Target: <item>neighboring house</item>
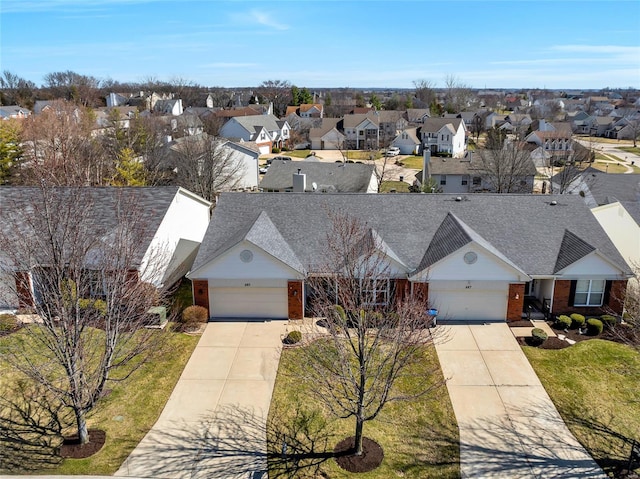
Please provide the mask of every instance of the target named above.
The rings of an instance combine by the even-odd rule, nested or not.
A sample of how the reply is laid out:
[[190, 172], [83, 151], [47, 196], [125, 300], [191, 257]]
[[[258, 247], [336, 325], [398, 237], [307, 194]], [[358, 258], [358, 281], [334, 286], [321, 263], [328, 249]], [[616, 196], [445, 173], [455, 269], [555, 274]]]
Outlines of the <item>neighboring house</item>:
[[437, 308], [443, 320], [488, 321], [520, 320], [527, 304], [543, 304], [551, 314], [575, 312], [589, 315], [609, 311], [621, 315], [623, 306], [619, 298], [632, 274], [630, 268], [580, 197], [569, 195], [425, 195], [309, 194], [236, 193], [221, 195], [193, 267], [188, 276], [193, 282], [195, 303], [208, 308], [210, 318], [303, 318], [309, 292], [304, 280], [316, 273], [316, 265], [322, 264], [326, 254], [323, 246], [332, 228], [330, 212], [338, 212], [361, 221], [375, 241], [380, 254], [389, 261], [388, 280], [376, 284], [382, 301], [389, 302], [405, 294], [418, 294], [425, 299], [425, 308]]
[[592, 116], [589, 121], [589, 129], [588, 133], [592, 136], [604, 137], [606, 132], [611, 129], [614, 121], [612, 117], [606, 116]]
[[426, 119], [430, 117], [430, 109], [406, 109], [407, 118], [408, 122], [413, 125], [422, 124]]
[[302, 104], [298, 106], [288, 106], [286, 110], [285, 116], [289, 116], [291, 114], [295, 114], [303, 118], [323, 118], [324, 114], [324, 108], [322, 104]]
[[345, 142], [346, 138], [342, 131], [343, 120], [340, 118], [323, 118], [321, 126], [316, 128], [311, 128], [309, 132], [309, 138], [311, 145], [311, 149], [316, 150], [335, 150], [345, 148]]
[[[426, 171], [424, 179], [431, 179], [436, 192], [447, 193], [464, 193], [497, 192], [495, 180], [501, 181], [502, 188], [509, 186], [510, 193], [533, 193], [534, 179], [537, 172], [532, 159], [529, 163], [528, 168], [519, 175], [512, 178], [507, 175], [498, 176], [495, 169], [490, 169], [493, 173], [488, 172], [493, 157], [493, 153], [489, 150], [483, 150], [479, 152], [468, 152], [464, 158], [444, 158], [425, 155], [423, 163], [427, 169], [416, 173], [414, 184], [419, 187], [423, 185], [423, 171]], [[523, 171], [525, 167], [519, 166]]]
[[345, 163], [341, 162], [330, 163], [313, 161], [290, 161], [274, 160], [264, 176], [260, 184], [260, 190], [268, 192], [293, 192], [344, 193], [378, 193], [378, 184], [375, 172], [375, 166], [371, 164]]
[[286, 121], [282, 121], [273, 115], [254, 115], [250, 116], [232, 117], [220, 128], [220, 136], [230, 139], [241, 139], [245, 141], [252, 141], [256, 143], [260, 149], [261, 154], [266, 154], [271, 153], [273, 147], [282, 148], [290, 136], [290, 126]]
[[[144, 230], [137, 240], [136, 263], [128, 266], [142, 275], [139, 279], [157, 285], [171, 286], [190, 269], [209, 222], [211, 203], [185, 189], [174, 187], [83, 187], [79, 188], [65, 187], [52, 188], [51, 193], [58, 198], [63, 198], [73, 192], [72, 198], [82, 198], [88, 217], [95, 221], [96, 230], [101, 232], [101, 241], [109, 241], [109, 237], [118, 226], [117, 207], [124, 206], [139, 208], [140, 222], [144, 224]], [[36, 187], [0, 187], [0, 228], [7, 230], [21, 229], [20, 221], [29, 222], [28, 214], [23, 216], [15, 213], [29, 211], [32, 207], [34, 199], [39, 197], [40, 189]], [[21, 298], [15, 295], [16, 288], [6, 283], [16, 279], [6, 276], [0, 278], [0, 307], [16, 308], [31, 305], [39, 292], [33, 290], [33, 281], [29, 280], [30, 287], [21, 291]], [[159, 261], [159, 267], [150, 272], [145, 270], [145, 265], [152, 261]], [[32, 272], [19, 272], [30, 276]]]
[[377, 111], [379, 130], [379, 137], [384, 147], [397, 136], [399, 132], [406, 128], [408, 126], [408, 122], [405, 117], [406, 113], [404, 111], [392, 110]]
[[582, 110], [575, 110], [577, 111], [567, 112], [567, 120], [571, 123], [572, 127], [572, 131], [577, 134], [588, 134], [590, 129], [591, 124], [590, 115], [586, 112]]
[[542, 148], [552, 159], [557, 158], [570, 159], [574, 152], [572, 136], [572, 129], [570, 123], [551, 123], [541, 120], [533, 125], [536, 129], [526, 136], [525, 141], [530, 144]]
[[118, 106], [114, 107], [104, 107], [95, 109], [94, 112], [97, 126], [101, 129], [114, 127], [114, 121], [116, 122], [118, 127], [121, 128], [126, 129], [130, 127], [130, 120], [136, 117], [138, 111], [136, 107], [122, 106]]
[[211, 141], [215, 149], [213, 153], [217, 159], [213, 161], [206, 161], [202, 164], [210, 164], [220, 175], [233, 173], [233, 179], [227, 180], [227, 190], [244, 190], [257, 188], [259, 179], [259, 157], [261, 153], [259, 147], [254, 142], [234, 141], [213, 137], [205, 133], [193, 136], [188, 136], [177, 139], [168, 145], [168, 151], [166, 157], [160, 166], [162, 170], [178, 173], [181, 167], [181, 156], [180, 152], [183, 148], [187, 154], [191, 151], [207, 152], [208, 148], [205, 142]]
[[490, 112], [485, 118], [485, 129], [489, 129], [501, 126], [505, 121], [507, 115], [502, 115], [494, 112]]
[[163, 99], [155, 102], [153, 109], [153, 112], [168, 115], [179, 116], [183, 114], [183, 107], [181, 99]]
[[111, 92], [106, 97], [106, 105], [109, 109], [109, 107], [114, 107], [123, 106], [127, 105], [129, 99], [129, 95], [119, 93]]
[[421, 153], [421, 147], [422, 143], [418, 135], [418, 126], [413, 128], [407, 128], [400, 132], [393, 140], [390, 145], [399, 148], [401, 155], [417, 155]]
[[[592, 208], [617, 202], [627, 203], [632, 202], [640, 203], [640, 174], [611, 174], [589, 167], [567, 188], [567, 192], [573, 194], [578, 194], [583, 197], [588, 206]], [[556, 184], [561, 183], [561, 173], [550, 179]]]
[[418, 133], [421, 140], [423, 149], [428, 149], [433, 155], [442, 154], [447, 154], [457, 158], [463, 157], [466, 151], [466, 128], [462, 119], [458, 118], [427, 118], [419, 129]]
[[29, 109], [21, 107], [18, 105], [8, 105], [6, 106], [0, 106], [0, 119], [4, 120], [15, 119], [24, 119], [30, 116], [31, 112]]
[[379, 117], [373, 112], [367, 113], [349, 114], [344, 116], [343, 121], [343, 132], [345, 136], [345, 147], [348, 149], [368, 149], [377, 150], [379, 147]]

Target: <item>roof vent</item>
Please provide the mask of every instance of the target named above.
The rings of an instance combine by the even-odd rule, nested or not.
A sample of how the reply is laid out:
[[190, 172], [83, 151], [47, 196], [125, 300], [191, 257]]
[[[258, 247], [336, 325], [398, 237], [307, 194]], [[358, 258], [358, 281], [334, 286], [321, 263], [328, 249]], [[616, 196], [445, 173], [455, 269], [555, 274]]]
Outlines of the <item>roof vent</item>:
[[456, 203], [457, 202], [461, 202], [462, 201], [462, 197], [459, 196], [455, 198]]
[[557, 201], [556, 200], [552, 200], [550, 203], [551, 206], [553, 206], [557, 205]]

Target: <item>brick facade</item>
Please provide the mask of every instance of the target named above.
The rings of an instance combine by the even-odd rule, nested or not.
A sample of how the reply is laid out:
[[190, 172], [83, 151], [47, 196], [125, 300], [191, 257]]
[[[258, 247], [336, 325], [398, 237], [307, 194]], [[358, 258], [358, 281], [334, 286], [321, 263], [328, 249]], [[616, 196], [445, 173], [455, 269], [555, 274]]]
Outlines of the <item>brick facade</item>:
[[553, 300], [552, 313], [556, 315], [575, 312], [585, 315], [600, 315], [610, 313], [621, 315], [623, 310], [624, 296], [627, 284], [627, 280], [618, 280], [608, 281], [605, 290], [605, 295], [603, 307], [594, 307], [574, 306], [573, 304], [571, 280], [556, 280], [554, 289]]
[[193, 290], [194, 304], [200, 306], [204, 307], [208, 310], [208, 314], [210, 317], [209, 303], [208, 284], [208, 280], [194, 280], [192, 283]]
[[507, 321], [519, 321], [522, 317], [523, 308], [524, 308], [525, 285], [513, 283], [514, 284], [509, 284], [508, 303], [507, 308]]
[[304, 315], [303, 286], [303, 281], [288, 281], [288, 317], [291, 319], [303, 319]]

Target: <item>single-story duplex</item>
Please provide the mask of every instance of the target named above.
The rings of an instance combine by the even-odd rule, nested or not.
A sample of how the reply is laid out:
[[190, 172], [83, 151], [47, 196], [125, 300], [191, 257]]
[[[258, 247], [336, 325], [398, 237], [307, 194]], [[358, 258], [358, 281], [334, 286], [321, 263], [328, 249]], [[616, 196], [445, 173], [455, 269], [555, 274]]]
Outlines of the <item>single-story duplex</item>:
[[581, 198], [577, 196], [486, 194], [481, 195], [415, 194], [374, 195], [360, 194], [248, 193], [226, 193], [221, 195], [193, 267], [187, 276], [193, 280], [194, 302], [209, 309], [210, 318], [303, 318], [308, 294], [305, 284], [325, 255], [325, 246], [332, 227], [330, 212], [339, 212], [358, 219], [377, 240], [380, 253], [387, 258], [390, 266], [388, 280], [377, 287], [385, 301], [392, 301], [396, 292], [411, 291], [428, 300], [424, 306], [439, 309], [439, 318], [453, 320], [499, 321], [520, 319], [528, 303], [542, 304], [552, 315], [573, 311], [595, 315], [604, 310], [620, 314], [623, 306], [620, 300], [632, 271]]

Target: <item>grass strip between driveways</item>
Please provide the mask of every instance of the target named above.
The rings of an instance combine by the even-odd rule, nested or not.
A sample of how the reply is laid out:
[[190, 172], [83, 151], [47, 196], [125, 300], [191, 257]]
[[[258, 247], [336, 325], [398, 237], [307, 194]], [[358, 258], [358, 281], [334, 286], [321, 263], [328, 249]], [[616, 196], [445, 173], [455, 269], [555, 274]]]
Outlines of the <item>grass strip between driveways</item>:
[[409, 192], [409, 184], [405, 182], [398, 181], [394, 181], [388, 180], [390, 181], [383, 181], [380, 188], [380, 193], [387, 193], [393, 190], [399, 193], [404, 193]]
[[[144, 365], [127, 380], [113, 385], [108, 395], [100, 400], [93, 412], [89, 414], [88, 425], [89, 429], [101, 429], [106, 431], [106, 443], [99, 452], [86, 459], [66, 459], [59, 466], [29, 473], [64, 474], [79, 474], [108, 475], [113, 474], [157, 420], [200, 337], [164, 330], [157, 333], [169, 335], [161, 353], [151, 361]], [[0, 380], [0, 392], [3, 396], [10, 395], [14, 389], [14, 381], [18, 380], [18, 374], [7, 374], [8, 365], [0, 364], [3, 374]], [[8, 347], [10, 342], [21, 339], [18, 332], [0, 339], [0, 348]]]
[[630, 439], [640, 440], [640, 353], [625, 345], [605, 340], [595, 339], [580, 342], [568, 348], [553, 350], [523, 347], [525, 353], [549, 395], [571, 431], [601, 466], [608, 472], [626, 467], [630, 451]]
[[[320, 476], [309, 471], [301, 471], [294, 477], [326, 477], [333, 478], [358, 477], [364, 479], [385, 479], [393, 477], [418, 478], [460, 478], [459, 459], [459, 439], [457, 423], [445, 384], [433, 393], [412, 401], [389, 403], [375, 420], [365, 423], [364, 435], [378, 442], [384, 450], [384, 459], [380, 467], [370, 472], [354, 474], [342, 470], [332, 458], [322, 463]], [[316, 423], [308, 428], [315, 431], [322, 430], [329, 438], [326, 448], [331, 451], [339, 441], [354, 434], [355, 420], [351, 419], [335, 419], [312, 394], [312, 386], [301, 380], [304, 375], [304, 362], [299, 348], [284, 349], [282, 354], [269, 414], [272, 423], [276, 415], [279, 427], [295, 429], [299, 425], [289, 424], [300, 420], [299, 411], [306, 410]], [[421, 377], [433, 370], [433, 364], [439, 362], [434, 347], [426, 347], [424, 353], [424, 361], [411, 372], [414, 377]], [[395, 386], [409, 391], [413, 389], [412, 378]], [[280, 451], [281, 444], [270, 444], [270, 451]], [[440, 368], [434, 380], [442, 382]]]

